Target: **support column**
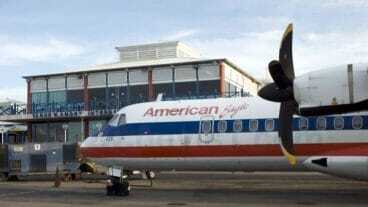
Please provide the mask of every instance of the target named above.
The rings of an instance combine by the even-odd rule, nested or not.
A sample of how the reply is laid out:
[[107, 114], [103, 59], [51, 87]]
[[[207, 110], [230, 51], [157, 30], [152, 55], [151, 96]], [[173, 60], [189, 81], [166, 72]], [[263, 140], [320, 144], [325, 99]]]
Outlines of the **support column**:
[[225, 70], [223, 61], [219, 61], [219, 76], [220, 80], [219, 89], [219, 93], [220, 97], [223, 97], [225, 94]]
[[109, 104], [111, 104], [109, 98], [108, 82], [108, 73], [105, 73], [105, 108], [106, 110], [111, 109], [111, 105]]
[[82, 141], [88, 137], [89, 137], [89, 121], [88, 119], [84, 119], [83, 122], [83, 128], [84, 126], [83, 131], [84, 133], [83, 134], [84, 136]]
[[148, 100], [151, 101], [155, 99], [154, 94], [153, 79], [153, 74], [152, 69], [148, 69]]
[[172, 72], [172, 98], [176, 98], [175, 83], [175, 67], [173, 66], [171, 66]]
[[83, 77], [84, 93], [84, 109], [85, 111], [89, 111], [90, 109], [89, 97], [88, 88], [88, 74], [84, 74]]
[[127, 104], [128, 106], [131, 102], [130, 97], [130, 82], [129, 78], [130, 80], [129, 74], [129, 70], [127, 70], [127, 93], [126, 91], [127, 95], [126, 93], [127, 97]]
[[27, 125], [27, 142], [32, 142], [32, 124], [28, 122]]
[[33, 113], [32, 112], [32, 101], [31, 86], [31, 80], [29, 79], [27, 79], [27, 105], [26, 110], [27, 114]]
[[200, 96], [199, 91], [199, 73], [198, 69], [199, 71], [199, 67], [198, 65], [194, 65], [194, 68], [196, 76], [196, 89], [195, 94], [198, 98], [199, 94]]

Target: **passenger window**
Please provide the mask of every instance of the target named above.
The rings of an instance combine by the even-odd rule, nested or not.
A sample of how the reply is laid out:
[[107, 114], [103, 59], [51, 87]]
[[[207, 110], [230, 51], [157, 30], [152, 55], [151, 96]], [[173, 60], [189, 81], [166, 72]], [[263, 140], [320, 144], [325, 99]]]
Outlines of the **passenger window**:
[[299, 129], [302, 130], [308, 130], [308, 119], [306, 118], [300, 118], [299, 121]]
[[219, 120], [218, 125], [218, 131], [221, 133], [225, 133], [227, 129], [227, 121], [225, 120]]
[[119, 120], [119, 127], [121, 125], [125, 125], [126, 123], [126, 115], [125, 114], [121, 114]]
[[322, 117], [318, 117], [316, 121], [318, 123], [316, 123], [318, 131], [319, 130], [325, 130], [326, 128], [326, 118]]
[[212, 120], [204, 120], [206, 121], [202, 121], [201, 126], [201, 133], [205, 134], [206, 135], [211, 133], [212, 131]]
[[265, 129], [266, 131], [270, 131], [274, 130], [274, 120], [272, 119], [269, 119], [265, 120]]
[[242, 120], [235, 120], [233, 123], [233, 131], [236, 132], [241, 132], [243, 128], [242, 124]]
[[352, 125], [353, 129], [362, 129], [363, 127], [363, 118], [360, 116], [354, 116], [352, 119]]
[[250, 120], [249, 123], [249, 130], [252, 131], [257, 131], [258, 127], [258, 120]]
[[110, 120], [108, 123], [108, 125], [113, 126], [117, 126], [119, 121], [119, 115], [121, 114], [115, 114]]
[[344, 121], [343, 117], [335, 117], [334, 122], [334, 128], [337, 129], [343, 129], [344, 127]]

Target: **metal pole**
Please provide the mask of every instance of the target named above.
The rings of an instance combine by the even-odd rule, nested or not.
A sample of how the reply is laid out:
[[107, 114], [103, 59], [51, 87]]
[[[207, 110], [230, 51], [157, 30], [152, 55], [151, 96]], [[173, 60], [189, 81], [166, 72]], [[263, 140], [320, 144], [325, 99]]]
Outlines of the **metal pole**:
[[4, 130], [1, 131], [2, 136], [1, 140], [1, 144], [4, 144]]
[[67, 139], [67, 131], [68, 130], [64, 129], [64, 143], [66, 143]]

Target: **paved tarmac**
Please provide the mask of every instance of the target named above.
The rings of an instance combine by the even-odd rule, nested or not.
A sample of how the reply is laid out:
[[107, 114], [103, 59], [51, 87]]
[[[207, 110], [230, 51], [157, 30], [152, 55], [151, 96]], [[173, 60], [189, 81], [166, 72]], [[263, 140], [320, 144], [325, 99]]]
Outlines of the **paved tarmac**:
[[[58, 188], [53, 188], [53, 182], [45, 181], [0, 182], [0, 206], [25, 206], [30, 207], [57, 206], [102, 206], [106, 207], [115, 206], [209, 206], [213, 207], [220, 206], [368, 206], [368, 182], [352, 181], [332, 177], [315, 173], [213, 173], [204, 172], [178, 173], [168, 172], [157, 175], [152, 187], [136, 186], [132, 187], [131, 195], [127, 197], [111, 197], [105, 196], [105, 184], [101, 181], [81, 181], [65, 182]], [[136, 185], [148, 185], [149, 181], [135, 180], [130, 183]]]

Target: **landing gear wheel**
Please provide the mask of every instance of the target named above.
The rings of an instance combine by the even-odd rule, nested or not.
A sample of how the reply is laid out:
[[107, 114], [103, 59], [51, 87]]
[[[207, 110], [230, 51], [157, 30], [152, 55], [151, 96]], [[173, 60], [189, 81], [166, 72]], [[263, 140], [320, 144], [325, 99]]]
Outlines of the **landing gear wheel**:
[[106, 186], [106, 195], [109, 196], [113, 196], [114, 194], [113, 186]]
[[156, 176], [154, 171], [152, 171], [148, 170], [147, 172], [146, 170], [146, 175], [148, 179], [154, 179], [155, 177]]
[[115, 186], [115, 195], [120, 196], [128, 196], [130, 193], [130, 186], [128, 181], [124, 181], [120, 183], [116, 183]]
[[128, 196], [130, 193], [130, 185], [128, 181], [124, 180], [122, 181], [118, 180], [114, 180], [112, 181], [108, 181], [106, 188], [106, 195], [109, 196], [114, 196], [112, 195], [119, 196]]

